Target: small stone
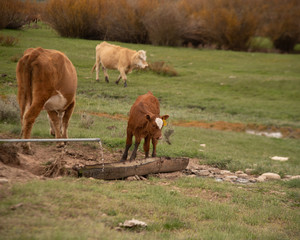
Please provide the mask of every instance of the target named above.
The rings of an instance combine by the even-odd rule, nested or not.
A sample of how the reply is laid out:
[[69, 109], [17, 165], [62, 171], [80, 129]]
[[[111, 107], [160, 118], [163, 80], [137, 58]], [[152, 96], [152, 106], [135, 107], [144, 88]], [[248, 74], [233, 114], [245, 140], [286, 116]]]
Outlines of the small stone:
[[255, 169], [247, 168], [245, 170], [246, 175], [247, 174], [251, 174], [254, 170]]
[[207, 170], [199, 170], [196, 174], [199, 176], [207, 176], [211, 173]]
[[277, 173], [273, 173], [267, 172], [269, 173], [265, 173], [260, 176], [263, 176], [267, 179], [272, 179], [276, 180], [281, 179], [280, 175], [276, 174]]
[[243, 173], [242, 174], [238, 174], [238, 177], [243, 178], [247, 178], [249, 176], [247, 174]]
[[215, 181], [218, 182], [223, 182], [223, 179], [221, 178], [216, 178]]
[[237, 177], [236, 182], [245, 184], [250, 182], [248, 181], [250, 180], [242, 178], [238, 178]]
[[228, 175], [230, 176], [225, 176], [225, 180], [235, 181], [238, 177], [234, 175]]
[[291, 179], [300, 179], [300, 175], [294, 175], [296, 176], [291, 176]]
[[266, 177], [262, 176], [258, 176], [260, 177], [256, 178], [256, 181], [259, 182], [264, 182], [266, 179]]
[[271, 157], [271, 160], [280, 161], [288, 161], [289, 157], [282, 157], [278, 156], [275, 156]]
[[227, 170], [222, 170], [221, 169], [220, 174], [224, 175], [229, 174], [231, 174], [231, 172]]
[[236, 175], [243, 174], [245, 173], [242, 171], [236, 171], [235, 173]]
[[0, 178], [0, 184], [5, 184], [9, 183], [9, 180], [5, 178]]

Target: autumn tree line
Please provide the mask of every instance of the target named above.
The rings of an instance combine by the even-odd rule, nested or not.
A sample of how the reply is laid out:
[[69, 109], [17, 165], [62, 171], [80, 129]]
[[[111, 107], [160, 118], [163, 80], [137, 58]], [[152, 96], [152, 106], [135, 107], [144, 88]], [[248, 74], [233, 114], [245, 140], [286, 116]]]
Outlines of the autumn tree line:
[[39, 20], [48, 24], [62, 36], [67, 37], [136, 43], [170, 46], [212, 47], [218, 49], [225, 49], [241, 51], [251, 50], [251, 42], [254, 38], [261, 37], [270, 39], [276, 49], [283, 52], [292, 52], [296, 44], [300, 42], [300, 0], [170, 0], [0, 0], [0, 28], [18, 29], [31, 22]]

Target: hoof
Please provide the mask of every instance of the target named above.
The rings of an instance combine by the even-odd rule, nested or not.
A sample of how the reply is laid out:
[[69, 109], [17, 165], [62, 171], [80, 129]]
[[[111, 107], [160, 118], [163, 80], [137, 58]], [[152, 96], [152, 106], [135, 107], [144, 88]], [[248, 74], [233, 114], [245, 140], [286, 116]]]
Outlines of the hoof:
[[125, 81], [124, 86], [125, 87], [127, 87], [127, 83]]
[[105, 77], [105, 80], [108, 84], [109, 82], [109, 81], [108, 77]]
[[22, 146], [23, 151], [22, 152], [27, 155], [33, 155], [34, 153], [35, 152], [31, 149], [32, 148], [27, 145], [23, 145], [25, 146]]
[[98, 79], [96, 79], [96, 82], [100, 82], [100, 80]]

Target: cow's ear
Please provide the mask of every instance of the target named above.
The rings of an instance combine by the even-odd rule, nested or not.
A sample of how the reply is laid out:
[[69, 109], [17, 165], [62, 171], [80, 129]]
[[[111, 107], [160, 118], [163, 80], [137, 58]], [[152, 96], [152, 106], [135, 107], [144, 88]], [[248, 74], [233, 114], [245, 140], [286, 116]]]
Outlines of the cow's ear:
[[163, 121], [164, 120], [167, 120], [169, 117], [169, 115], [166, 115], [162, 116]]

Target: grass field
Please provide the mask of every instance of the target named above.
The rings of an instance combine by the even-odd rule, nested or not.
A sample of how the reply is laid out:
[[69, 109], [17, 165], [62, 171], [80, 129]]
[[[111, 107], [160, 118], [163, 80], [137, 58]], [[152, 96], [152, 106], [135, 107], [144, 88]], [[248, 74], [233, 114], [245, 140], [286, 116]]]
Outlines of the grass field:
[[[251, 167], [258, 173], [273, 171], [281, 175], [290, 174], [295, 175], [300, 174], [300, 150], [299, 139], [284, 138], [280, 139], [251, 135], [244, 132], [224, 131], [194, 127], [175, 126], [175, 122], [199, 121], [212, 123], [218, 121], [281, 127], [300, 128], [300, 55], [264, 53], [254, 53], [150, 46], [120, 43], [116, 44], [138, 50], [146, 49], [149, 62], [164, 61], [175, 69], [179, 75], [175, 77], [164, 76], [150, 71], [136, 71], [128, 75], [128, 88], [113, 83], [118, 75], [118, 71], [109, 71], [111, 83], [106, 84], [100, 71], [101, 82], [97, 83], [91, 71], [95, 60], [95, 47], [100, 41], [62, 38], [44, 24], [37, 29], [11, 30], [1, 30], [0, 34], [15, 36], [20, 40], [15, 46], [10, 47], [0, 46], [0, 76], [0, 90], [0, 94], [3, 99], [17, 94], [17, 86], [15, 76], [16, 61], [26, 48], [39, 46], [59, 50], [65, 53], [76, 67], [78, 76], [77, 104], [69, 128], [69, 137], [100, 137], [106, 147], [115, 150], [123, 149], [125, 144], [126, 120], [96, 116], [94, 113], [103, 113], [113, 116], [126, 115], [137, 96], [150, 91], [159, 98], [161, 105], [161, 113], [170, 115], [168, 128], [174, 129], [174, 133], [171, 137], [172, 146], [164, 142], [159, 143], [157, 151], [159, 156], [168, 156], [195, 157], [201, 159], [201, 163], [215, 165], [231, 170], [244, 170]], [[15, 185], [10, 189], [0, 190], [0, 234], [5, 239], [298, 239], [300, 235], [300, 224], [299, 206], [300, 202], [299, 181], [258, 183], [254, 185], [240, 186], [224, 183], [220, 184], [210, 179], [194, 179], [186, 178], [175, 180], [150, 179], [146, 182], [127, 182], [117, 181], [111, 182], [64, 178], [60, 180], [46, 181], [35, 181], [24, 184]], [[144, 230], [119, 232], [115, 230], [119, 223], [129, 218], [134, 218], [148, 222], [148, 228]], [[39, 116], [32, 133], [32, 137], [48, 137], [48, 126], [45, 113]], [[0, 133], [20, 134], [19, 121], [0, 121]], [[82, 113], [90, 114], [95, 123], [88, 129], [84, 128], [80, 119]], [[287, 162], [270, 161], [270, 157], [275, 155], [289, 157]], [[10, 206], [23, 201], [24, 206], [14, 211], [10, 211]], [[200, 144], [206, 144], [206, 149], [201, 148]]]

